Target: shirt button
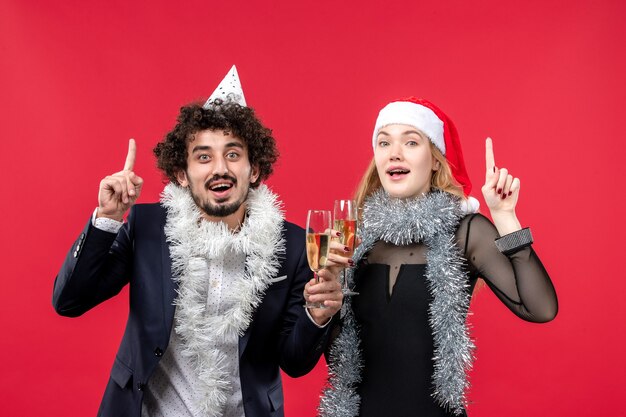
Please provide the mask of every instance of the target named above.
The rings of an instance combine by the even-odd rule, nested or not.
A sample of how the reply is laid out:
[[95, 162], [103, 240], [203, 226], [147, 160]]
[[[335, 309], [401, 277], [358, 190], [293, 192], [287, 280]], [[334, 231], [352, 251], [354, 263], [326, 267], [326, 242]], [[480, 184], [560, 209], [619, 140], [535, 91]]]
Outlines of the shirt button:
[[138, 383], [137, 384], [137, 388], [139, 391], [143, 391], [144, 387], [145, 389], [145, 384], [144, 384], [140, 382]]
[[155, 356], [160, 357], [162, 357], [163, 353], [162, 348], [161, 350], [158, 346], [154, 351]]

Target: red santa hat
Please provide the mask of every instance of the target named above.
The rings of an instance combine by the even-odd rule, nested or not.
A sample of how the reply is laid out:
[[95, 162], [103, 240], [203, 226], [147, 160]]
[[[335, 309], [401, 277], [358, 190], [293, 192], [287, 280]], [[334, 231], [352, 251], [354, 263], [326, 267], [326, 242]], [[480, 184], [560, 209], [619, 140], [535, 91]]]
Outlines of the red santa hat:
[[430, 140], [442, 153], [445, 157], [457, 182], [462, 186], [464, 194], [469, 197], [472, 185], [467, 172], [457, 131], [453, 123], [443, 111], [429, 101], [414, 97], [410, 97], [389, 103], [379, 113], [375, 126], [372, 143], [375, 149], [378, 133], [381, 128], [391, 124], [404, 124], [414, 127], [424, 133]]

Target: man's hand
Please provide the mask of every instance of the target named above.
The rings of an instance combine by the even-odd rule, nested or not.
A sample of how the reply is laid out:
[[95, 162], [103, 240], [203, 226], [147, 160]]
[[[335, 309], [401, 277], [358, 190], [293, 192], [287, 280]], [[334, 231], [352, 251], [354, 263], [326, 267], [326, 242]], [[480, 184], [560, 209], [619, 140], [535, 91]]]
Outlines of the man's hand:
[[329, 321], [331, 317], [340, 310], [342, 304], [343, 296], [340, 284], [335, 273], [328, 269], [322, 269], [317, 273], [319, 280], [311, 279], [306, 285], [304, 291], [304, 297], [307, 302], [323, 304], [325, 308], [310, 308], [309, 313], [318, 325], [323, 325]]
[[343, 296], [341, 285], [338, 278], [343, 269], [354, 265], [353, 259], [344, 255], [350, 252], [350, 248], [347, 247], [340, 242], [340, 232], [334, 229], [329, 231], [332, 236], [328, 258], [325, 267], [317, 273], [319, 280], [312, 279], [305, 285], [304, 295], [306, 302], [323, 304], [325, 308], [309, 308], [309, 313], [318, 325], [324, 325], [335, 314], [340, 310], [342, 304]]
[[123, 170], [112, 175], [105, 177], [100, 183], [98, 199], [99, 203], [97, 217], [107, 217], [118, 221], [122, 221], [125, 214], [128, 210], [135, 202], [139, 196], [143, 185], [143, 179], [136, 175], [133, 171], [136, 155], [136, 145], [134, 139], [129, 139], [129, 145], [128, 152]]

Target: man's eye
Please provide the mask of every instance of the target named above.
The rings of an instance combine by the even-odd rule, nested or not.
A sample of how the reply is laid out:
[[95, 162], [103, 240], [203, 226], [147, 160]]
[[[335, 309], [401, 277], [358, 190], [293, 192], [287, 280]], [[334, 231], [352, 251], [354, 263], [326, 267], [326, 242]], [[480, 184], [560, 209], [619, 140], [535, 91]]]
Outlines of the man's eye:
[[234, 159], [238, 157], [239, 155], [238, 153], [234, 152], [229, 152], [227, 155], [228, 158], [230, 159]]
[[208, 155], [204, 154], [200, 154], [202, 155], [199, 155], [198, 159], [201, 161], [208, 161], [210, 159]]

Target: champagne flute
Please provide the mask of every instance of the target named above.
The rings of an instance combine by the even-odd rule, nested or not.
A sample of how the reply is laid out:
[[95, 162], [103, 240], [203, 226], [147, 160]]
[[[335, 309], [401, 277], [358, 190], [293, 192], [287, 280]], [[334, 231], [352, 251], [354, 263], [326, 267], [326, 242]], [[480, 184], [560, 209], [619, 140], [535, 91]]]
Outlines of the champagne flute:
[[[308, 210], [306, 230], [306, 246], [307, 258], [310, 269], [314, 272], [316, 282], [319, 282], [318, 271], [326, 266], [330, 246], [331, 218], [331, 214], [329, 210]], [[327, 308], [321, 303], [316, 303], [306, 302], [305, 307], [310, 308]]]
[[[335, 238], [349, 250], [345, 252], [338, 253], [343, 256], [352, 257], [355, 249], [355, 244], [358, 214], [356, 204], [353, 200], [335, 200], [334, 205], [334, 229], [340, 232], [342, 236]], [[342, 291], [345, 296], [359, 295], [348, 287], [347, 273], [343, 269], [342, 274]]]

